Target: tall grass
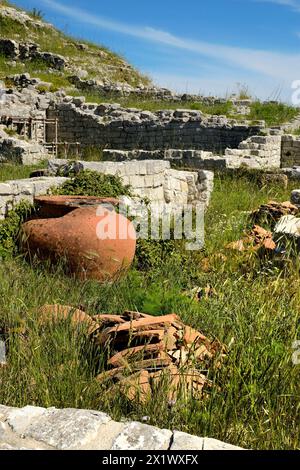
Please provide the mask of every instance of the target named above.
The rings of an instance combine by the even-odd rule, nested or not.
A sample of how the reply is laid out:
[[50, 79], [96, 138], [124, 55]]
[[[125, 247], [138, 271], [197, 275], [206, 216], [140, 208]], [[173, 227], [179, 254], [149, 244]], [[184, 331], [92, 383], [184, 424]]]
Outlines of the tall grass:
[[[0, 369], [0, 403], [16, 406], [29, 404], [63, 407], [67, 406], [104, 410], [119, 419], [122, 415], [136, 420], [148, 415], [151, 424], [214, 437], [252, 449], [299, 449], [299, 388], [300, 368], [292, 363], [292, 343], [299, 337], [300, 313], [299, 267], [297, 262], [283, 270], [271, 260], [260, 260], [252, 255], [231, 253], [223, 248], [227, 242], [241, 236], [247, 223], [243, 213], [272, 198], [287, 199], [290, 192], [272, 187], [260, 189], [257, 184], [242, 177], [238, 178], [217, 178], [211, 206], [206, 216], [206, 248], [204, 252], [195, 254], [188, 265], [183, 266], [175, 255], [161, 260], [160, 266], [150, 272], [138, 271], [134, 266], [125, 278], [114, 284], [100, 285], [94, 281], [82, 282], [66, 277], [61, 267], [48, 268], [37, 262], [30, 265], [20, 258], [3, 261], [0, 267], [0, 324], [10, 331], [8, 367]], [[147, 406], [129, 402], [116, 392], [108, 393], [103, 384], [95, 382], [94, 375], [102, 370], [105, 357], [104, 351], [94, 352], [86, 342], [84, 332], [74, 332], [69, 325], [39, 327], [37, 308], [46, 303], [59, 303], [82, 307], [92, 314], [104, 312], [120, 313], [127, 309], [145, 311], [155, 315], [177, 312], [185, 322], [201, 330], [210, 337], [216, 336], [230, 347], [228, 359], [219, 372], [209, 375], [215, 384], [208, 399], [200, 402], [191, 398], [186, 402], [179, 401], [171, 408], [168, 403], [166, 390], [162, 387]], [[185, 296], [182, 291], [197, 286], [202, 287], [211, 284], [216, 291], [216, 296], [196, 302]]]
[[47, 162], [43, 161], [36, 165], [27, 165], [5, 164], [1, 163], [0, 166], [0, 182], [6, 181], [9, 180], [29, 178], [30, 174], [35, 170], [40, 169], [46, 167], [46, 163]]
[[264, 120], [268, 126], [275, 126], [289, 122], [291, 120], [299, 114], [299, 109], [292, 106], [281, 103], [271, 103], [273, 102], [266, 103], [262, 103], [256, 100], [251, 106], [251, 111], [249, 115], [248, 114], [248, 119], [252, 120]]

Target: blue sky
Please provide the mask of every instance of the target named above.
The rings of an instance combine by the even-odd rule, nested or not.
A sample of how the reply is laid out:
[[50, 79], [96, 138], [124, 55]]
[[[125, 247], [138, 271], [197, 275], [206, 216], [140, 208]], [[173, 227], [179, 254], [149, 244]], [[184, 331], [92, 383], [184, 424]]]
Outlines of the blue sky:
[[152, 77], [155, 83], [172, 89], [176, 91], [223, 95], [236, 90], [238, 83], [248, 86], [250, 92], [261, 98], [280, 98], [286, 101], [290, 101], [292, 93], [291, 83], [295, 80], [300, 80], [300, 0], [121, 0], [15, 0], [15, 4], [26, 9], [38, 8], [44, 12], [44, 18], [69, 34], [102, 44], [123, 55], [131, 63]]

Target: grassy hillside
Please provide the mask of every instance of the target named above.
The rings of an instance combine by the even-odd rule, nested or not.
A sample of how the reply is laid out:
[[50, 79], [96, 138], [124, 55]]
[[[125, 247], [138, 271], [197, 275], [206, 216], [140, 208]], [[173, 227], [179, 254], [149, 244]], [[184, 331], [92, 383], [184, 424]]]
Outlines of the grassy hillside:
[[[41, 50], [62, 55], [68, 60], [68, 66], [65, 72], [56, 73], [61, 79], [61, 84], [69, 85], [69, 83], [64, 81], [67, 75], [74, 73], [79, 69], [84, 69], [87, 73], [87, 79], [95, 79], [126, 83], [133, 86], [142, 85], [148, 85], [151, 83], [149, 79], [141, 74], [131, 66], [121, 57], [105, 47], [99, 46], [83, 40], [79, 40], [69, 36], [56, 29], [51, 25], [43, 21], [42, 14], [36, 11], [27, 14], [23, 11], [17, 9], [7, 2], [0, 2], [0, 37], [14, 39], [18, 41], [34, 42], [40, 46]], [[27, 70], [28, 64], [24, 65], [19, 63], [15, 68], [16, 73], [23, 71], [28, 71], [43, 79], [51, 81], [52, 77], [47, 76], [46, 70], [40, 70], [41, 64], [30, 64], [30, 70]], [[0, 78], [4, 76], [7, 72], [3, 66], [3, 58], [0, 65]], [[21, 16], [16, 15], [16, 12], [20, 12]], [[10, 66], [10, 74], [13, 70]]]
[[43, 81], [51, 83], [50, 91], [56, 91], [63, 87], [69, 95], [78, 96], [85, 96], [88, 102], [118, 102], [125, 107], [134, 107], [152, 111], [163, 109], [173, 109], [182, 108], [198, 110], [206, 114], [225, 115], [236, 119], [265, 120], [267, 125], [279, 125], [288, 121], [297, 115], [300, 111], [293, 107], [283, 104], [265, 104], [255, 101], [251, 106], [251, 114], [247, 116], [237, 116], [233, 114], [232, 103], [228, 101], [222, 104], [210, 105], [192, 102], [165, 102], [154, 101], [146, 98], [140, 99], [134, 97], [126, 98], [120, 98], [79, 90], [69, 82], [68, 77], [83, 71], [85, 80], [92, 79], [113, 83], [117, 82], [130, 85], [134, 87], [142, 85], [148, 86], [152, 84], [151, 80], [131, 66], [121, 57], [110, 50], [106, 47], [97, 45], [81, 39], [76, 39], [65, 34], [44, 21], [42, 13], [36, 10], [26, 13], [6, 1], [0, 0], [0, 37], [13, 39], [17, 41], [34, 42], [40, 46], [41, 50], [50, 52], [64, 56], [67, 61], [67, 66], [64, 71], [50, 70], [46, 64], [36, 60], [15, 63], [0, 55], [0, 79], [4, 80], [7, 75], [27, 72]]

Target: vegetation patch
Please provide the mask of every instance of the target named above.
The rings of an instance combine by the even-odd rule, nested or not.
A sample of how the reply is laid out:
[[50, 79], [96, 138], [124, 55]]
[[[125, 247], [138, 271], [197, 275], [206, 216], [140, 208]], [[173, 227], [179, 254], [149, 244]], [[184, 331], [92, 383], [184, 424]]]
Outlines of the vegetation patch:
[[18, 250], [18, 242], [20, 231], [21, 226], [24, 221], [31, 215], [34, 209], [32, 205], [25, 201], [21, 201], [13, 210], [9, 211], [5, 219], [0, 221], [0, 259], [4, 259], [13, 255], [16, 255]]
[[251, 111], [247, 118], [247, 119], [252, 120], [264, 120], [268, 126], [275, 126], [283, 124], [288, 122], [294, 118], [299, 114], [299, 109], [292, 106], [287, 105], [283, 103], [274, 103], [270, 102], [264, 103], [257, 101], [251, 105]]
[[46, 167], [47, 163], [42, 161], [37, 165], [28, 165], [8, 164], [0, 163], [0, 182], [3, 182], [9, 180], [24, 179], [29, 178], [31, 173], [36, 170], [41, 169]]
[[[138, 270], [134, 265], [126, 277], [113, 284], [102, 285], [93, 281], [83, 282], [67, 277], [59, 266], [52, 272], [33, 260], [31, 266], [20, 258], [4, 260], [0, 265], [0, 299], [1, 321], [9, 330], [8, 367], [0, 369], [0, 402], [12, 406], [33, 405], [95, 409], [107, 412], [116, 419], [126, 416], [138, 420], [149, 415], [149, 423], [164, 428], [174, 428], [197, 435], [208, 435], [249, 449], [297, 449], [299, 445], [299, 368], [292, 363], [293, 344], [299, 337], [300, 314], [299, 269], [297, 261], [283, 270], [270, 260], [262, 262], [255, 253], [228, 253], [223, 246], [241, 237], [247, 228], [248, 212], [271, 199], [284, 201], [289, 198], [291, 187], [286, 190], [272, 185], [262, 187], [245, 175], [240, 177], [220, 175], [216, 177], [212, 200], [206, 216], [206, 246], [204, 251], [191, 254], [190, 269], [183, 270], [179, 259], [167, 252], [165, 258], [156, 260], [156, 269]], [[84, 332], [74, 335], [74, 330], [67, 325], [45, 327], [42, 334], [38, 322], [38, 308], [43, 305], [57, 303], [80, 307], [91, 314], [111, 313], [120, 314], [127, 310], [132, 310], [160, 315], [176, 312], [184, 322], [201, 331], [210, 338], [212, 333], [229, 348], [227, 362], [221, 369], [210, 372], [208, 379], [217, 384], [208, 394], [207, 400], [200, 402], [191, 398], [184, 402], [179, 399], [171, 406], [166, 399], [168, 390], [163, 386], [156, 390], [151, 401], [142, 405], [129, 400], [118, 392], [106, 393], [107, 385], [96, 381], [94, 376], [104, 371], [105, 358], [100, 350], [95, 362], [95, 352], [87, 347]], [[185, 294], [196, 288], [202, 289], [209, 285], [214, 289], [215, 295], [195, 299]], [[31, 331], [29, 336], [23, 335], [27, 328]], [[190, 276], [192, 269], [196, 276]]]
[[99, 174], [98, 172], [88, 170], [84, 170], [75, 175], [70, 181], [66, 181], [62, 186], [54, 190], [53, 189], [53, 194], [66, 195], [74, 195], [81, 196], [79, 195], [102, 197], [116, 197], [120, 196], [131, 195], [130, 186], [124, 186], [120, 177], [112, 175]]

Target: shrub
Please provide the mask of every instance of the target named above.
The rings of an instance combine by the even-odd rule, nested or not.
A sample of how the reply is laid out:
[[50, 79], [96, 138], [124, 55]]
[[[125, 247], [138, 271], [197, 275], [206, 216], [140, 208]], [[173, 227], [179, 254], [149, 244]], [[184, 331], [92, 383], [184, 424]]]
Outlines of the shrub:
[[66, 181], [61, 187], [53, 191], [54, 194], [65, 195], [89, 196], [108, 197], [116, 197], [126, 195], [131, 196], [130, 186], [124, 186], [119, 176], [99, 174], [98, 172], [88, 170], [84, 170], [75, 175], [70, 181]]
[[33, 8], [31, 12], [29, 13], [32, 18], [40, 20], [43, 20], [44, 16], [43, 12], [40, 10], [36, 8]]
[[17, 244], [20, 231], [21, 224], [30, 216], [33, 211], [33, 207], [30, 203], [26, 201], [21, 201], [13, 210], [9, 211], [7, 217], [2, 221], [0, 221], [0, 258], [4, 259], [12, 255], [15, 255], [17, 251]]
[[253, 120], [264, 120], [268, 126], [274, 126], [282, 124], [289, 121], [299, 114], [299, 110], [297, 108], [281, 103], [272, 102], [264, 103], [258, 101], [251, 104], [251, 112], [246, 119]]

